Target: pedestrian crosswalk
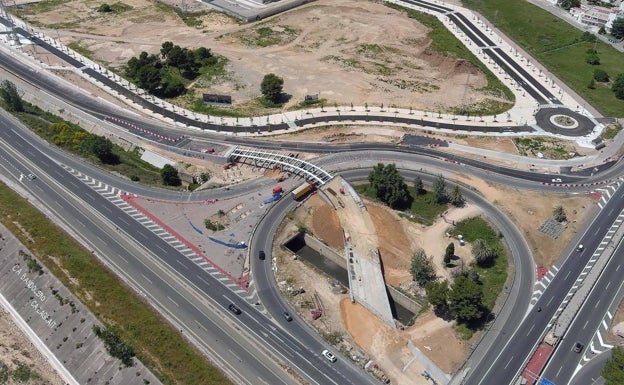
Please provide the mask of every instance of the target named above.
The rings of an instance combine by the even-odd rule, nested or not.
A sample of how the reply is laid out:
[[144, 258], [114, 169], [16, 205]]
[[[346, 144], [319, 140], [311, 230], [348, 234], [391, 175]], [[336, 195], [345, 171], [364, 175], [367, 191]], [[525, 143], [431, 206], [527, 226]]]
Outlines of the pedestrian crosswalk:
[[155, 219], [150, 217], [129, 203], [127, 198], [130, 194], [117, 188], [97, 180], [66, 165], [61, 165], [64, 169], [115, 205], [130, 217], [166, 242], [183, 256], [192, 262], [200, 269], [211, 275], [235, 293], [251, 302], [257, 301], [257, 295], [249, 289], [252, 285], [242, 281], [237, 282], [229, 274], [213, 264], [210, 261], [206, 256], [198, 254], [186, 240], [177, 238], [169, 232], [164, 224], [155, 222]]

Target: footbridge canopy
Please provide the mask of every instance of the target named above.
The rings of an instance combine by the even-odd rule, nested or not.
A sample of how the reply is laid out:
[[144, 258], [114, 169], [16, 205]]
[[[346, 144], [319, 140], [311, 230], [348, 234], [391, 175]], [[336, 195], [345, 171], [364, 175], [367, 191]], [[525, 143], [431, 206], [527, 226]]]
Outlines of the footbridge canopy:
[[332, 179], [332, 175], [319, 167], [307, 161], [303, 160], [292, 154], [282, 154], [274, 152], [263, 151], [259, 150], [242, 148], [237, 146], [232, 149], [227, 156], [228, 160], [249, 164], [253, 164], [254, 166], [269, 169], [273, 169], [277, 167], [295, 174], [299, 175], [308, 180], [313, 181], [320, 186]]

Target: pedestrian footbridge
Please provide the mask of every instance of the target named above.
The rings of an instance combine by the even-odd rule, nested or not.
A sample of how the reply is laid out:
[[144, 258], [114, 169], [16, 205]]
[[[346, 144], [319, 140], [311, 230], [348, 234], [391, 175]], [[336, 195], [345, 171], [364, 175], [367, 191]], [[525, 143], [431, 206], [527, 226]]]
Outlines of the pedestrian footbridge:
[[278, 168], [300, 176], [307, 180], [311, 181], [320, 186], [332, 179], [332, 175], [319, 167], [309, 162], [299, 159], [296, 155], [290, 154], [284, 154], [254, 149], [243, 148], [236, 146], [231, 149], [226, 156], [229, 161], [250, 164], [254, 166], [269, 169], [274, 169]]

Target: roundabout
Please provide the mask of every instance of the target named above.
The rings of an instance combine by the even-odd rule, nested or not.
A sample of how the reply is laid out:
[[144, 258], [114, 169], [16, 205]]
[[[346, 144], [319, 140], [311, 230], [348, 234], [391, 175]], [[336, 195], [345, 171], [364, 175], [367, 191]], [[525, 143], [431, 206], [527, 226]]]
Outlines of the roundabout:
[[590, 135], [594, 131], [598, 124], [596, 121], [580, 113], [563, 106], [556, 107], [548, 107], [540, 108], [535, 115], [536, 124], [545, 131], [553, 134], [571, 137], [578, 137]]

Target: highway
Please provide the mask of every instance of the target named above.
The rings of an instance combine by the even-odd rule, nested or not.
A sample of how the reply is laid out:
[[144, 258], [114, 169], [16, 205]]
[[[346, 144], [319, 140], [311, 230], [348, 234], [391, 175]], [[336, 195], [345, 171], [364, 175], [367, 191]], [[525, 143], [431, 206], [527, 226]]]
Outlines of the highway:
[[[273, 234], [282, 214], [293, 203], [283, 200], [265, 217], [265, 225], [259, 227], [251, 251], [254, 276], [260, 298], [276, 319], [270, 321], [253, 306], [233, 297], [231, 292], [211, 276], [198, 269], [176, 250], [143, 226], [139, 226], [115, 205], [78, 181], [31, 144], [42, 141], [10, 128], [13, 123], [2, 117], [1, 147], [7, 151], [0, 160], [4, 173], [15, 178], [33, 171], [41, 177], [34, 181], [21, 181], [26, 188], [77, 233], [131, 284], [142, 292], [175, 323], [183, 325], [209, 354], [216, 355], [227, 373], [247, 383], [256, 378], [271, 384], [284, 384], [292, 382], [267, 355], [275, 355], [313, 383], [358, 384], [376, 383], [344, 359], [331, 366], [319, 353], [327, 345], [302, 321], [285, 322], [278, 313], [287, 306], [275, 288], [269, 259], [261, 261], [254, 257], [259, 249], [270, 250]], [[515, 311], [499, 315], [495, 328], [498, 334], [487, 354], [468, 373], [466, 384], [505, 384], [511, 382], [542, 335], [545, 327], [585, 265], [595, 247], [624, 205], [624, 193], [621, 187], [579, 240], [586, 246], [586, 253], [572, 252], [537, 304], [543, 311], [533, 312], [521, 323], [528, 304], [534, 268], [522, 258], [522, 247], [519, 241], [514, 253], [517, 271], [513, 289]], [[332, 147], [299, 143], [276, 143], [238, 138], [224, 139], [212, 134], [197, 132], [198, 137], [212, 138], [226, 142], [292, 150], [323, 151], [368, 151], [372, 159], [384, 151], [398, 150], [389, 159], [408, 162], [418, 158], [424, 165], [453, 169], [508, 183], [517, 183], [518, 187], [543, 188], [538, 182], [547, 183], [556, 176], [509, 169], [416, 146], [394, 146], [367, 144]], [[103, 120], [115, 117], [167, 134], [189, 132], [122, 112], [72, 89], [63, 87], [46, 76], [18, 62], [9, 55], [0, 52], [0, 64], [24, 79]], [[558, 99], [513, 60], [461, 14], [431, 3], [408, 0], [415, 5], [435, 8], [444, 14], [539, 103], [561, 103]], [[574, 341], [565, 337], [546, 371], [546, 377], [567, 384], [581, 357], [569, 349], [576, 340], [590, 341], [608, 306], [607, 301], [595, 297], [570, 329], [577, 336]], [[208, 194], [214, 197], [232, 196], [226, 190], [195, 194], [156, 190], [128, 182], [122, 182], [103, 171], [74, 159], [63, 159], [67, 165], [121, 190], [163, 199], [205, 199]], [[81, 70], [135, 101], [179, 122], [197, 126], [197, 121], [154, 106], [87, 67]], [[415, 123], [435, 125], [440, 128], [484, 131], [482, 127], [448, 124], [411, 118], [364, 115], [347, 118], [373, 121], [379, 120], [411, 124]], [[619, 277], [604, 273], [592, 295], [597, 295], [611, 289]], [[136, 247], [131, 239], [139, 240], [148, 259], [130, 258], [126, 250]], [[348, 119], [329, 115], [304, 119], [297, 124], [344, 120]], [[563, 176], [564, 184], [595, 180], [579, 174]], [[251, 191], [268, 182], [258, 181], [240, 185], [239, 194]], [[236, 317], [224, 310], [231, 301], [243, 309], [243, 314]], [[68, 56], [40, 39], [36, 42], [60, 56]], [[204, 129], [233, 130], [216, 124], [201, 124]], [[321, 160], [330, 165], [342, 156], [338, 154]], [[55, 159], [62, 153], [50, 147], [39, 147], [46, 152], [55, 153]], [[209, 347], [218, 341], [228, 348], [215, 350]], [[69, 63], [81, 69], [84, 64], [70, 57]], [[268, 127], [236, 127], [249, 132]], [[529, 127], [510, 127], [514, 131], [528, 131]], [[607, 172], [617, 176], [620, 165]], [[439, 158], [447, 158], [457, 163], [451, 164]], [[361, 178], [363, 174], [354, 173], [354, 178]], [[120, 232], [112, 231], [113, 222]], [[242, 334], [254, 340], [251, 344]], [[97, 210], [95, 218], [89, 210]], [[490, 128], [500, 132], [503, 127]], [[616, 273], [620, 266], [613, 266]]]
[[[297, 333], [300, 325], [296, 322], [289, 326], [291, 330], [279, 328], [252, 305], [239, 298], [216, 278], [200, 269], [190, 260], [147, 228], [138, 224], [115, 204], [82, 183], [26, 140], [12, 128], [13, 123], [0, 114], [0, 145], [5, 150], [0, 162], [6, 174], [18, 181], [21, 174], [34, 173], [39, 177], [33, 181], [26, 179], [29, 192], [60, 218], [94, 249], [119, 274], [141, 292], [147, 295], [159, 310], [165, 310], [170, 319], [195, 334], [204, 349], [211, 350], [220, 363], [242, 383], [255, 384], [254, 377], [270, 384], [291, 384], [292, 380], [267, 356], [277, 358], [296, 370], [312, 384], [375, 384], [374, 380], [344, 359], [332, 365], [319, 353], [328, 346], [313, 333]], [[127, 252], [129, 247], [122, 245], [123, 239], [135, 239], [154, 260], [149, 264], [142, 258]], [[236, 317], [227, 311], [228, 303], [236, 303], [244, 312]], [[252, 336], [252, 342], [240, 334]], [[210, 347], [224, 345], [227, 349]], [[179, 281], [177, 289], [172, 282]]]
[[[622, 288], [624, 284], [622, 277], [624, 273], [624, 262], [621, 257], [624, 253], [624, 242], [620, 240], [613, 256], [603, 271], [602, 275], [592, 290], [579, 311], [582, 316], [574, 320], [543, 373], [543, 377], [556, 384], [568, 384], [576, 373], [579, 362], [583, 357], [592, 358], [596, 355], [593, 349], [605, 350], [601, 345], [592, 346], [597, 329], [606, 329], [607, 325], [602, 323], [608, 311], [614, 314], [622, 298]], [[577, 341], [584, 345], [583, 351], [579, 353], [573, 351], [573, 347]], [[620, 189], [618, 200], [624, 199], [624, 190]], [[615, 296], [605, 296], [605, 293], [621, 293]]]
[[[569, 255], [561, 266], [556, 276], [548, 286], [531, 312], [520, 325], [508, 324], [499, 333], [497, 346], [501, 349], [492, 349], [485, 355], [480, 363], [469, 372], [466, 383], [479, 385], [496, 384], [509, 384], [520, 372], [533, 350], [541, 340], [545, 329], [557, 309], [561, 304], [608, 230], [624, 207], [624, 187], [620, 187], [607, 203], [601, 212], [588, 227], [578, 241], [585, 246], [584, 252], [580, 253], [572, 247]], [[590, 320], [597, 315], [603, 318], [604, 312], [599, 314], [599, 309], [595, 309], [596, 313], [582, 313], [579, 322]], [[599, 282], [607, 286], [609, 277], [605, 275]], [[541, 307], [542, 311], [537, 313], [537, 307]], [[564, 347], [568, 342], [565, 337]], [[617, 283], [622, 280], [618, 276]]]

